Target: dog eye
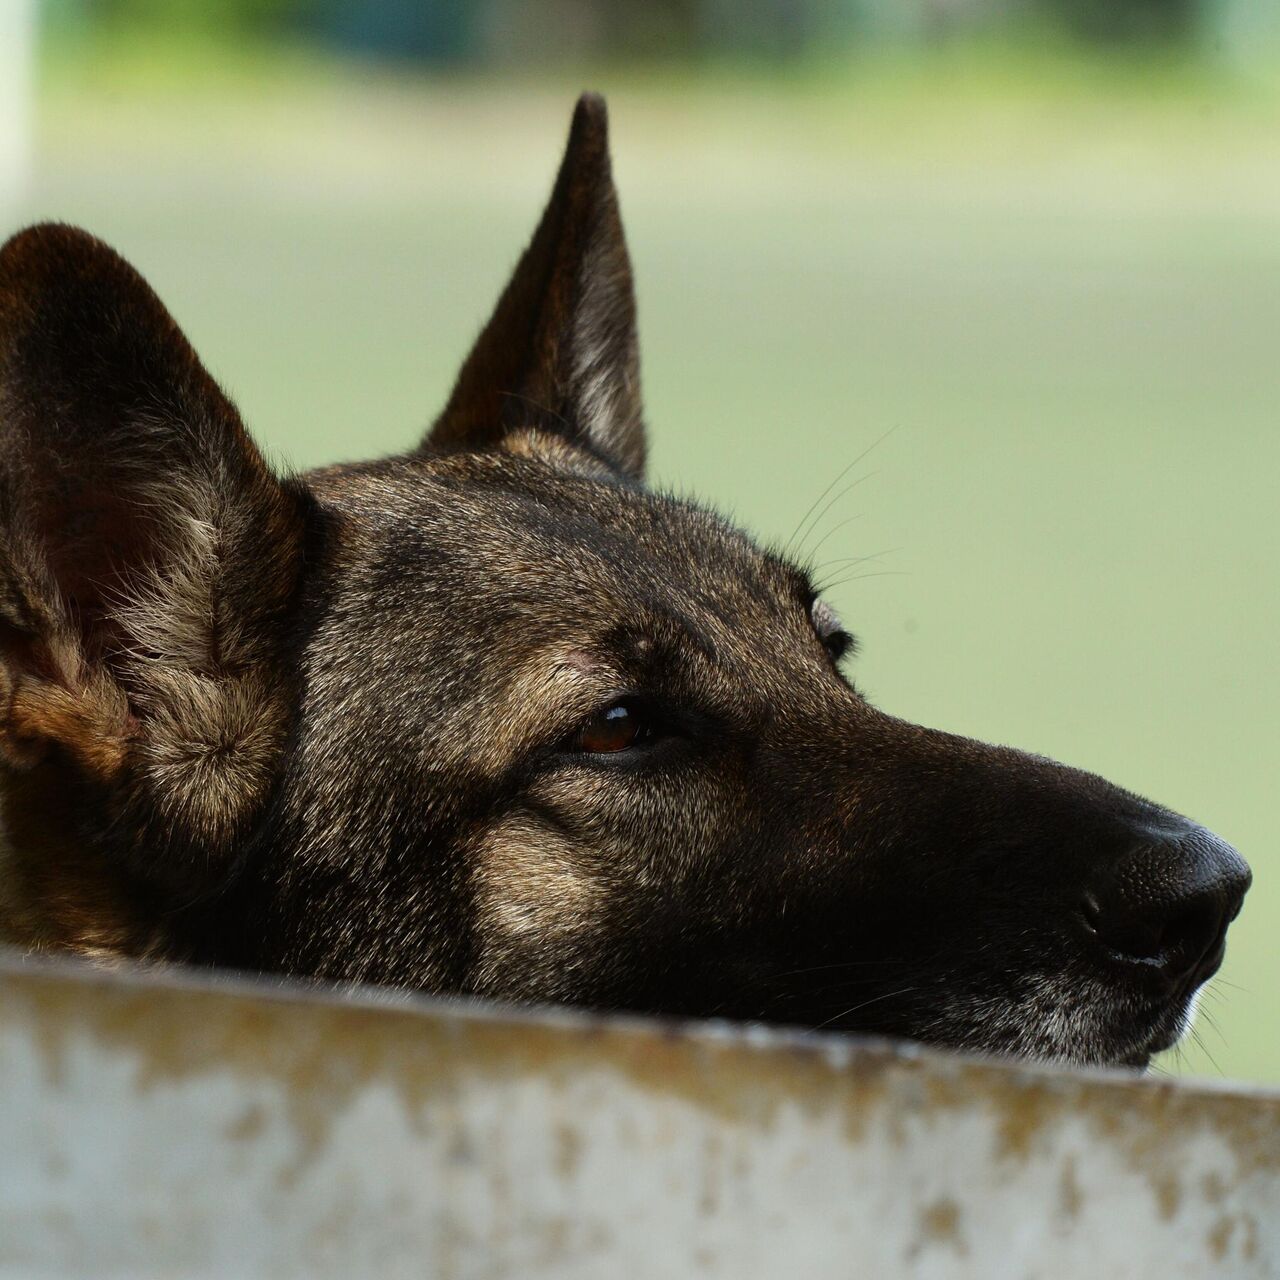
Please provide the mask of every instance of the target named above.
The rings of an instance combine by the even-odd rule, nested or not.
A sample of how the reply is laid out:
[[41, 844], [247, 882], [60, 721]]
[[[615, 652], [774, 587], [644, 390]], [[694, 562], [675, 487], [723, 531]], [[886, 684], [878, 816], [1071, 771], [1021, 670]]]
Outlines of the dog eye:
[[625, 751], [646, 741], [652, 735], [652, 726], [641, 708], [631, 701], [619, 701], [596, 713], [578, 732], [575, 743], [577, 750], [590, 754], [609, 754]]

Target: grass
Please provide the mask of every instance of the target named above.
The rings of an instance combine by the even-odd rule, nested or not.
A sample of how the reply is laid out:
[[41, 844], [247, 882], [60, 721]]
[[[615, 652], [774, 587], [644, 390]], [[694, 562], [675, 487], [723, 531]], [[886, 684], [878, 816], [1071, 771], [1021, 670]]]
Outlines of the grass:
[[[769, 539], [784, 540], [834, 474], [878, 440], [814, 531], [838, 607], [862, 637], [857, 680], [887, 710], [940, 727], [1036, 750], [1097, 771], [1207, 822], [1250, 856], [1257, 881], [1194, 1043], [1165, 1068], [1280, 1082], [1280, 985], [1275, 981], [1280, 879], [1273, 800], [1280, 712], [1276, 406], [1280, 401], [1280, 165], [1274, 163], [1278, 100], [1219, 71], [961, 50], [923, 61], [883, 60], [776, 77], [741, 69], [472, 79], [346, 68], [308, 58], [185, 54], [164, 45], [63, 49], [48, 60], [35, 181], [7, 217], [77, 220], [112, 241], [148, 274], [278, 459], [301, 465], [408, 446], [429, 419], [541, 207], [576, 90], [588, 81], [610, 92], [618, 172], [638, 276], [654, 471], [660, 482], [699, 492]], [[886, 551], [848, 576], [838, 560]]]

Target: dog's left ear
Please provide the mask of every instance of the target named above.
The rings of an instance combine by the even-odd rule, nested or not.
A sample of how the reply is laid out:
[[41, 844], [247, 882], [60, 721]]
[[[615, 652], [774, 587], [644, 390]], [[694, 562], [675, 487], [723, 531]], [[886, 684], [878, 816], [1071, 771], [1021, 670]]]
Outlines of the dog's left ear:
[[554, 438], [585, 452], [632, 479], [641, 479], [645, 458], [633, 283], [610, 166], [605, 102], [598, 95], [584, 94], [577, 104], [564, 160], [542, 220], [488, 323], [463, 366], [449, 402], [424, 443], [425, 449], [448, 451], [519, 447], [533, 435]]
[[[133, 268], [101, 242], [74, 228], [47, 224], [20, 233], [0, 248], [0, 792], [9, 838], [21, 821], [27, 847], [41, 847], [47, 878], [58, 874], [58, 860], [95, 860], [101, 875], [129, 872], [183, 900], [229, 876], [244, 836], [269, 797], [283, 754], [294, 704], [289, 687], [291, 617], [302, 570], [307, 504], [299, 485], [275, 477], [252, 442], [236, 410], [202, 365], [162, 303]], [[73, 820], [76, 830], [55, 839], [50, 833]]]

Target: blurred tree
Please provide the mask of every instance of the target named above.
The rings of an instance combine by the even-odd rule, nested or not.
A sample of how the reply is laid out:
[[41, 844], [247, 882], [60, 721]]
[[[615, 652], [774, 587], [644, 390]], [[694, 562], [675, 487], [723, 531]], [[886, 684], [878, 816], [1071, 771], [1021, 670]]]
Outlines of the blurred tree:
[[[317, 33], [327, 42], [364, 53], [448, 64], [472, 60], [477, 51], [477, 20], [483, 5], [465, 0], [361, 0], [292, 0], [298, 11], [294, 16], [301, 26]], [[237, 0], [244, 4], [284, 2], [291, 0]]]
[[1070, 38], [1089, 43], [1141, 46], [1220, 39], [1221, 31], [1248, 28], [1242, 14], [1280, 10], [1280, 0], [44, 0], [44, 11], [54, 25], [214, 33], [232, 38], [276, 34], [308, 35], [346, 49], [440, 63], [510, 61], [546, 64], [590, 57], [641, 60], [726, 53], [781, 58], [845, 50], [858, 45], [932, 43], [953, 37], [1033, 30], [1046, 19]]
[[1235, 64], [1263, 71], [1274, 79], [1280, 48], [1280, 4], [1272, 0], [1204, 0], [1203, 36], [1206, 46], [1218, 55]]
[[1201, 0], [1047, 0], [1048, 6], [1062, 22], [1069, 33], [1083, 40], [1096, 43], [1164, 43], [1187, 40], [1195, 34], [1202, 7]]
[[277, 28], [298, 11], [309, 6], [311, 0], [81, 0], [77, 3], [64, 1], [52, 7], [61, 10], [79, 9], [89, 24], [105, 27], [166, 30], [198, 30], [235, 36], [247, 33], [264, 33]]

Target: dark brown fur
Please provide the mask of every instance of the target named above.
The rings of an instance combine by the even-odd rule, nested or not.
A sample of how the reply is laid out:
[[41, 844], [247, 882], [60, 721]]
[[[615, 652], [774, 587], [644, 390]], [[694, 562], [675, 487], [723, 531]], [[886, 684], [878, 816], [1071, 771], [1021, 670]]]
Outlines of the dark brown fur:
[[[1096, 778], [1050, 762], [907, 725], [868, 706], [838, 669], [843, 636], [804, 572], [702, 509], [643, 489], [644, 445], [630, 270], [609, 167], [603, 103], [580, 102], [564, 163], [542, 222], [432, 432], [413, 454], [277, 479], [155, 295], [111, 249], [67, 226], [32, 227], [0, 249], [0, 738], [6, 847], [0, 875], [0, 926], [20, 946], [638, 1010], [740, 1016], [899, 1033], [950, 1044], [1076, 1060], [1141, 1062], [1180, 1033], [1248, 882], [1239, 857], [1204, 830]], [[610, 707], [643, 733], [616, 753], [594, 749], [590, 730]]]

